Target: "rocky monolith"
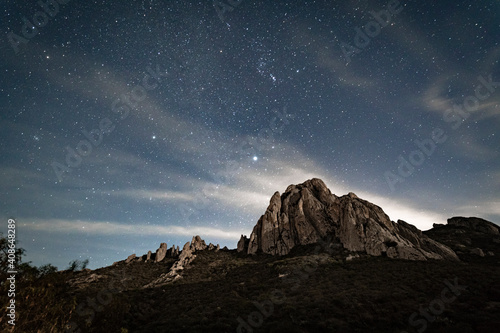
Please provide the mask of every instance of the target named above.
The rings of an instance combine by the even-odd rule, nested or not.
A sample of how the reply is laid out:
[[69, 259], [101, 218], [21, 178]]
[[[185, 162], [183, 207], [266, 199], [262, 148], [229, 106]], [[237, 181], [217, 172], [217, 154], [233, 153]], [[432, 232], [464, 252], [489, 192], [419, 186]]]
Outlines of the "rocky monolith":
[[413, 260], [440, 259], [459, 260], [454, 251], [444, 245], [430, 239], [414, 226], [403, 221], [393, 222], [384, 212], [381, 208], [365, 200], [359, 198], [353, 193], [338, 197], [331, 193], [322, 180], [314, 178], [298, 185], [290, 185], [282, 195], [278, 192], [273, 195], [267, 209], [254, 227], [249, 239], [243, 235], [238, 243], [238, 251], [253, 254], [260, 252], [276, 255], [285, 255], [295, 246], [316, 243], [327, 237], [335, 239], [347, 250], [355, 252], [364, 252], [370, 255]]

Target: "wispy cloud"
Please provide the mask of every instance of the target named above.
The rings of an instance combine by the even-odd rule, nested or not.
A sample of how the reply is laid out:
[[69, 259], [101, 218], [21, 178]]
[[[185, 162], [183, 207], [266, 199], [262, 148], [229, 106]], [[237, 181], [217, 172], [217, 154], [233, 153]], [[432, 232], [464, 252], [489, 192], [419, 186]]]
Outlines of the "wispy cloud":
[[23, 228], [36, 231], [45, 232], [56, 233], [96, 235], [127, 235], [148, 236], [164, 235], [175, 236], [188, 236], [199, 235], [203, 238], [208, 237], [231, 240], [238, 239], [241, 234], [240, 232], [232, 231], [208, 227], [191, 227], [187, 228], [180, 226], [171, 225], [167, 226], [151, 225], [147, 223], [138, 223], [133, 225], [129, 225], [118, 222], [98, 221], [68, 220], [58, 219], [46, 219], [23, 223]]
[[[474, 96], [474, 89], [479, 83], [478, 78], [481, 74], [486, 79], [488, 75], [484, 73], [468, 73], [467, 77], [469, 77], [471, 81], [464, 81], [461, 86], [460, 91], [454, 91], [455, 94], [461, 94], [459, 98], [455, 98], [447, 97], [447, 93], [449, 92], [451, 79], [455, 79], [451, 71], [446, 75], [441, 75], [439, 76], [429, 83], [421, 98], [421, 104], [428, 110], [442, 115], [448, 110], [453, 109], [454, 105], [463, 106], [464, 101], [467, 96]], [[468, 111], [474, 119], [482, 119], [491, 117], [500, 114], [500, 109], [498, 106], [500, 102], [500, 90], [478, 104], [478, 106], [474, 110]], [[467, 121], [471, 121], [469, 118]]]
[[500, 197], [488, 200], [470, 203], [456, 208], [456, 215], [467, 216], [487, 217], [491, 216], [491, 219], [497, 219], [491, 222], [500, 223]]
[[111, 192], [104, 192], [114, 196], [119, 196], [126, 197], [131, 199], [140, 200], [162, 200], [178, 202], [188, 202], [193, 200], [193, 194], [191, 193], [180, 192], [155, 190], [149, 190], [141, 189], [137, 190], [131, 189], [133, 190], [118, 190]]
[[473, 135], [465, 134], [461, 137], [450, 141], [452, 141], [451, 149], [453, 150], [453, 156], [462, 156], [470, 160], [484, 162], [495, 160], [499, 156], [500, 152], [499, 148], [496, 149], [486, 146], [480, 137], [480, 134]]

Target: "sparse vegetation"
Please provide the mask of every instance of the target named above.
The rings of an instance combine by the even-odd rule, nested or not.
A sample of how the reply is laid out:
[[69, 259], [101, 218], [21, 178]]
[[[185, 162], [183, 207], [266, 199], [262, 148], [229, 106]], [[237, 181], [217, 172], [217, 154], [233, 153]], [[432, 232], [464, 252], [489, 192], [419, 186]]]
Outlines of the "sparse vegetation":
[[[424, 308], [441, 295], [446, 280], [451, 281], [456, 277], [461, 285], [467, 286], [467, 290], [447, 305], [442, 314], [428, 324], [427, 332], [495, 332], [500, 322], [500, 287], [498, 283], [500, 275], [500, 242], [493, 237], [451, 228], [426, 232], [430, 237], [453, 246], [470, 239], [469, 248], [481, 247], [496, 254], [488, 257], [473, 256], [462, 248], [461, 262], [392, 260], [388, 258], [365, 256], [346, 262], [346, 250], [337, 249], [329, 254], [316, 252], [314, 246], [296, 247], [288, 256], [276, 257], [266, 255], [246, 256], [234, 251], [201, 251], [180, 280], [157, 288], [143, 289], [144, 285], [168, 271], [175, 261], [170, 257], [159, 263], [147, 262], [118, 263], [112, 266], [90, 271], [77, 261], [74, 268], [61, 272], [45, 274], [20, 287], [19, 299], [23, 300], [17, 330], [24, 332], [62, 332], [65, 325], [71, 322], [86, 332], [236, 332], [239, 317], [248, 322], [248, 316], [259, 310], [255, 304], [263, 304], [279, 292], [284, 301], [273, 305], [272, 313], [263, 317], [262, 323], [254, 332], [415, 332], [422, 327], [409, 322], [410, 316]], [[3, 292], [0, 299], [3, 305], [5, 301]]]
[[[15, 251], [16, 287], [15, 295], [16, 305], [16, 332], [63, 332], [64, 325], [76, 309], [75, 297], [68, 296], [69, 289], [66, 283], [69, 275], [67, 272], [58, 272], [57, 267], [47, 264], [37, 267], [28, 262], [22, 262], [26, 251], [18, 246]], [[0, 232], [0, 302], [2, 306], [0, 310], [0, 323], [2, 332], [7, 331], [14, 328], [7, 324], [6, 305], [9, 300], [6, 281], [8, 274], [8, 241]], [[85, 269], [88, 260], [71, 262], [70, 267], [74, 266], [74, 271]]]
[[90, 260], [86, 259], [82, 261], [78, 260], [75, 260], [71, 261], [69, 267], [66, 269], [73, 272], [75, 271], [85, 270]]

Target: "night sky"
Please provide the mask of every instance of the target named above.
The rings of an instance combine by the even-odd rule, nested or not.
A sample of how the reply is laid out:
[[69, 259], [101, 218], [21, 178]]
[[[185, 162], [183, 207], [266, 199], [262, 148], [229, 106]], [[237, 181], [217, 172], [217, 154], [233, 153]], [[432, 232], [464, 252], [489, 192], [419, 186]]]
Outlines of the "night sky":
[[7, 219], [15, 218], [18, 245], [27, 251], [26, 259], [36, 265], [50, 263], [64, 270], [72, 259], [90, 259], [89, 268], [103, 267], [134, 253], [139, 255], [156, 250], [161, 242], [181, 246], [197, 234], [207, 241], [234, 249], [241, 233], [249, 235], [273, 193], [315, 177], [321, 178], [337, 196], [351, 192], [382, 207], [394, 222], [400, 218], [424, 230], [453, 216], [476, 216], [500, 223], [500, 1], [216, 1], [66, 1], [43, 8], [34, 0], [1, 2], [0, 128], [1, 232], [7, 234]]

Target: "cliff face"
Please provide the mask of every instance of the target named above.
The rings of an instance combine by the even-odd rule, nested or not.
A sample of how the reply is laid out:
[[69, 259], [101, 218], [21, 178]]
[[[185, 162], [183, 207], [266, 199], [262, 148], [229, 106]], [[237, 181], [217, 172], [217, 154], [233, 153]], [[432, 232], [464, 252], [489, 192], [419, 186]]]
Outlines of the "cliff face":
[[353, 193], [339, 197], [331, 193], [322, 180], [318, 179], [312, 179], [298, 185], [290, 185], [282, 195], [278, 192], [273, 195], [266, 211], [261, 217], [253, 229], [249, 239], [243, 236], [238, 244], [238, 251], [253, 254], [260, 252], [276, 255], [286, 255], [295, 245], [303, 245], [316, 243], [328, 236], [332, 237], [345, 248], [351, 251], [364, 252], [371, 255], [414, 260], [424, 260], [428, 258], [458, 260], [456, 254], [449, 248], [425, 236], [415, 227], [403, 221], [392, 222], [380, 207], [359, 198]]

